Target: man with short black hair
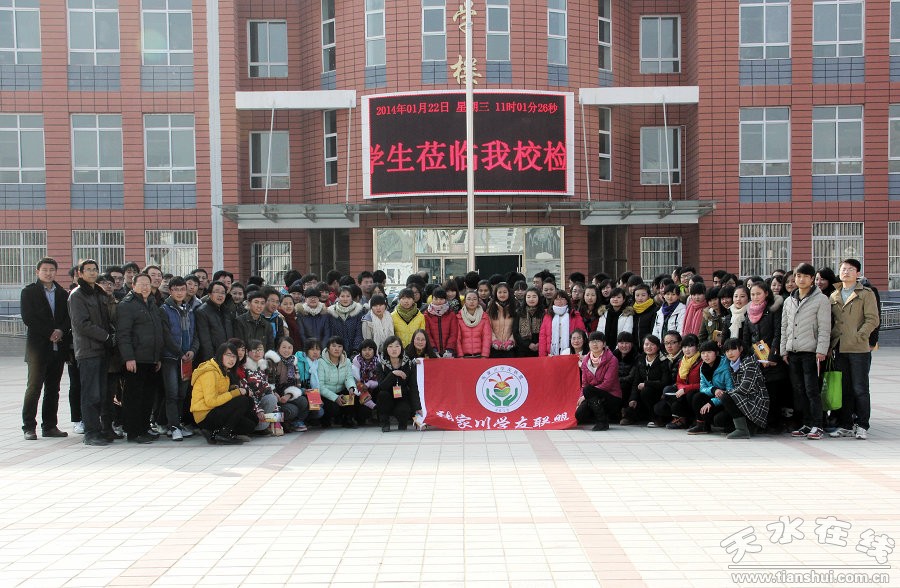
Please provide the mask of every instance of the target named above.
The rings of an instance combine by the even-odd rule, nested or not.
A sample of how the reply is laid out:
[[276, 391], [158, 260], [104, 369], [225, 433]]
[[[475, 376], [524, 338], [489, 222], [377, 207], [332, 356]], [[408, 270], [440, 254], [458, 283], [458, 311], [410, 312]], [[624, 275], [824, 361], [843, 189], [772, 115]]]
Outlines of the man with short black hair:
[[42, 437], [66, 437], [68, 433], [58, 430], [58, 412], [60, 381], [69, 346], [67, 336], [71, 330], [67, 301], [68, 294], [62, 286], [55, 281], [58, 264], [53, 258], [44, 257], [36, 265], [36, 281], [22, 289], [20, 300], [20, 309], [23, 322], [28, 327], [27, 332], [25, 357], [28, 373], [22, 413], [25, 440], [36, 440], [37, 410], [43, 387], [42, 418]]
[[105, 274], [109, 275], [113, 281], [113, 295], [117, 300], [121, 300], [127, 293], [127, 288], [125, 287], [124, 272], [122, 268], [118, 266], [110, 266], [105, 269]]
[[222, 283], [226, 286], [226, 290], [229, 291], [234, 280], [234, 277], [232, 273], [225, 270], [217, 270], [213, 275], [213, 282], [218, 281]]
[[[873, 292], [858, 282], [862, 264], [857, 259], [849, 258], [841, 262], [838, 272], [842, 287], [835, 290], [830, 297], [833, 323], [831, 334], [831, 348], [835, 351], [837, 368], [842, 372], [842, 405], [838, 430], [830, 433], [831, 437], [854, 437], [866, 441], [871, 409], [869, 385], [869, 374], [871, 363], [870, 335], [880, 324], [877, 301]], [[856, 414], [856, 423], [852, 420]]]
[[[205, 269], [201, 268], [197, 268], [189, 272], [197, 277], [200, 283], [200, 297], [204, 296], [206, 294], [209, 283], [208, 273]], [[226, 288], [227, 291], [227, 285]]]
[[134, 276], [140, 273], [140, 268], [137, 263], [132, 261], [133, 262], [126, 262], [122, 267], [124, 275], [124, 286], [129, 292], [132, 288]]
[[176, 276], [170, 281], [169, 288], [170, 294], [161, 307], [163, 320], [164, 346], [162, 357], [162, 377], [165, 394], [165, 410], [167, 425], [166, 434], [174, 441], [180, 441], [192, 434], [191, 430], [181, 424], [181, 417], [190, 381], [182, 378], [182, 364], [190, 364], [199, 349], [199, 342], [196, 335], [194, 312], [187, 299], [187, 285], [185, 279]]
[[234, 323], [234, 335], [247, 343], [253, 339], [263, 341], [266, 351], [274, 349], [274, 333], [269, 322], [263, 315], [266, 305], [266, 294], [261, 290], [257, 290], [248, 295], [248, 311], [237, 316]]
[[214, 282], [210, 285], [208, 299], [195, 310], [195, 318], [197, 333], [197, 337], [199, 341], [199, 362], [207, 361], [213, 357], [218, 346], [234, 336], [233, 320], [224, 305], [227, 297], [227, 288], [220, 282]]
[[366, 271], [361, 271], [357, 277], [357, 282], [362, 292], [362, 296], [360, 300], [361, 304], [367, 304], [370, 298], [375, 284], [372, 272]]

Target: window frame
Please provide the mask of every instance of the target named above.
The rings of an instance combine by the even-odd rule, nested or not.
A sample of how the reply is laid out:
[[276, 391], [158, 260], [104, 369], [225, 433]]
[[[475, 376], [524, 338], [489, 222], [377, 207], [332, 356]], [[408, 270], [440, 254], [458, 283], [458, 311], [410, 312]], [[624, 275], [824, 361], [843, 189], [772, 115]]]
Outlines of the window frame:
[[[86, 259], [94, 259], [102, 271], [111, 266], [122, 266], [125, 262], [125, 230], [99, 229], [72, 229], [72, 256], [73, 264], [77, 264]], [[80, 255], [85, 249], [96, 250], [97, 255]], [[108, 238], [115, 241], [113, 243], [103, 242]], [[94, 242], [87, 242], [92, 238]]]
[[[790, 107], [745, 107], [740, 109], [739, 124], [739, 177], [777, 177], [790, 176], [791, 170], [791, 127], [790, 120], [791, 114]], [[761, 137], [763, 158], [759, 160], [745, 158], [744, 147], [744, 136], [745, 128], [755, 126], [762, 127]], [[769, 135], [770, 127], [783, 127], [787, 130], [784, 143], [787, 147], [787, 157], [783, 160], [769, 156]], [[745, 112], [757, 110], [762, 111], [762, 120], [744, 120]], [[787, 119], [768, 119], [773, 110], [787, 110]], [[744, 165], [761, 165], [762, 173], [745, 173]], [[783, 173], [769, 173], [769, 166], [786, 165], [788, 169]]]
[[[321, 5], [322, 12], [321, 29], [322, 55], [322, 72], [325, 73], [336, 71], [336, 25], [334, 0], [322, 0]], [[326, 42], [326, 30], [330, 28], [331, 40], [330, 44]], [[326, 19], [327, 11], [330, 11], [331, 16]]]
[[[764, 276], [771, 275], [773, 270], [780, 268], [791, 267], [792, 223], [741, 223], [739, 227], [739, 276], [746, 277], [755, 275]], [[759, 245], [764, 253], [779, 247], [785, 251], [784, 256], [747, 257], [745, 247], [749, 244]], [[748, 234], [754, 229], [758, 229], [761, 234], [757, 235]], [[754, 267], [748, 267], [752, 261]]]
[[[90, 0], [92, 8], [73, 8], [69, 5], [72, 0], [67, 0], [67, 21], [68, 65], [106, 66], [119, 66], [121, 46], [120, 25], [118, 2], [116, 2], [116, 8], [97, 8], [97, 0]], [[73, 29], [72, 20], [73, 13], [87, 13], [91, 15], [91, 21], [93, 44], [93, 49], [76, 49], [72, 47], [72, 33]], [[114, 14], [116, 25], [115, 33], [116, 37], [115, 49], [98, 49], [98, 29], [97, 20], [98, 14]], [[88, 54], [92, 56], [90, 64], [73, 62], [73, 54]], [[100, 63], [100, 61], [107, 61], [97, 58], [101, 55], [115, 56], [109, 63]]]
[[[269, 131], [251, 131], [248, 136], [250, 160], [250, 190], [266, 190], [266, 183], [270, 184], [268, 190], [290, 189], [290, 136], [289, 131], [281, 130], [273, 130], [272, 134], [273, 144], [273, 154], [282, 152], [281, 146], [276, 148], [274, 142], [276, 137], [283, 137], [286, 142], [286, 147], [285, 169], [267, 174], [269, 160], [264, 161], [260, 153], [259, 164], [264, 167], [254, 171], [256, 161], [254, 143], [254, 138], [259, 136], [259, 145], [262, 146], [264, 141], [268, 150], [268, 141]], [[254, 185], [254, 180], [261, 180], [260, 185]], [[265, 181], [268, 176], [269, 182]]]
[[[787, 59], [791, 58], [791, 25], [792, 13], [790, 0], [740, 0], [739, 7], [739, 50], [740, 60]], [[743, 41], [743, 22], [745, 9], [755, 8], [761, 7], [763, 14], [762, 23], [763, 27], [762, 36], [763, 41], [758, 43], [747, 42]], [[787, 13], [787, 40], [783, 42], [771, 42], [767, 40], [769, 25], [770, 8], [786, 7]], [[786, 55], [770, 55], [770, 48], [783, 48], [787, 48]], [[762, 50], [762, 56], [752, 56], [745, 53], [745, 49], [758, 49]], [[776, 15], [776, 19], [780, 16]]]
[[[547, 0], [547, 27], [548, 49], [548, 65], [564, 66], [568, 66], [568, 24], [567, 19], [568, 15], [567, 4], [567, 0]], [[562, 14], [562, 23], [565, 30], [563, 35], [554, 34], [551, 30], [552, 22], [552, 16], [555, 14]], [[562, 61], [553, 61], [551, 47], [554, 42], [561, 43], [563, 48]], [[562, 2], [563, 8], [555, 8], [550, 5], [554, 2]]]
[[[811, 136], [812, 176], [819, 176], [862, 175], [864, 171], [864, 155], [865, 151], [864, 136], [864, 123], [865, 109], [864, 105], [824, 105], [812, 107], [812, 132]], [[840, 157], [840, 129], [842, 124], [859, 123], [859, 157]], [[817, 133], [822, 133], [822, 126], [828, 124], [834, 124], [833, 134], [832, 132], [834, 157], [817, 157]], [[859, 118], [849, 118], [841, 116], [841, 109], [858, 108], [860, 112]], [[816, 110], [834, 109], [834, 118], [817, 118]], [[834, 164], [834, 173], [816, 172], [817, 165], [821, 166], [828, 164]], [[842, 165], [858, 164], [858, 171], [844, 172], [839, 171]]]
[[[640, 73], [644, 75], [677, 75], [682, 73], [681, 63], [682, 59], [682, 24], [680, 15], [665, 14], [663, 15], [641, 15], [640, 20]], [[677, 24], [677, 56], [673, 58], [660, 56], [654, 57], [644, 57], [644, 23], [651, 20], [656, 20], [661, 26], [662, 20], [674, 20]], [[659, 71], [660, 67], [663, 62], [675, 64], [675, 70], [671, 72]], [[645, 71], [645, 63], [657, 63], [657, 71]], [[661, 36], [662, 27], [658, 25], [657, 32], [658, 36], [657, 43], [661, 48]]]
[[[445, 0], [422, 0], [422, 62], [446, 62], [447, 58], [446, 42], [447, 36], [446, 17], [446, 4]], [[438, 58], [432, 58], [426, 55], [426, 38], [437, 38], [441, 37], [442, 56]], [[442, 27], [442, 31], [426, 31], [426, 13], [431, 11], [440, 12], [441, 16], [440, 20]]]
[[[640, 136], [639, 140], [640, 154], [640, 175], [641, 185], [646, 186], [665, 186], [669, 184], [678, 185], [682, 184], [682, 173], [681, 166], [683, 131], [681, 126], [670, 126], [667, 128], [663, 126], [645, 126], [640, 128]], [[645, 161], [644, 132], [648, 130], [655, 130], [662, 135], [657, 135], [657, 147], [660, 148], [660, 158], [665, 157], [666, 150], [663, 144], [659, 142], [659, 137], [664, 135], [667, 130], [675, 133], [674, 144], [676, 147], [675, 159], [674, 160], [676, 167], [652, 169], [644, 167]], [[667, 173], [670, 180], [673, 174], [677, 174], [677, 181], [665, 182], [667, 181], [649, 182], [644, 182], [644, 173], [657, 173], [661, 179], [662, 173]], [[670, 166], [672, 162], [672, 154], [670, 151]]]
[[[841, 261], [848, 257], [854, 257], [862, 263], [864, 259], [865, 235], [865, 223], [852, 221], [848, 222], [834, 222], [827, 221], [812, 223], [811, 242], [812, 264], [817, 268], [825, 267], [838, 268]], [[823, 256], [817, 254], [817, 244], [835, 244], [835, 248], [828, 259]], [[847, 251], [846, 246], [842, 251], [838, 251], [837, 243], [845, 241], [852, 247], [852, 240], [858, 240], [858, 252]], [[855, 226], [859, 226], [859, 234], [842, 234]], [[829, 231], [816, 235], [819, 227], [830, 227]]]
[[[162, 9], [144, 7], [146, 0], [141, 0], [141, 62], [143, 66], [152, 67], [193, 66], [193, 9], [169, 8], [169, 3], [175, 0], [157, 0], [165, 3], [166, 8]], [[166, 18], [166, 29], [165, 33], [166, 49], [160, 50], [148, 50], [146, 46], [147, 36], [147, 25], [146, 18], [148, 14], [164, 14]], [[187, 14], [190, 27], [188, 37], [191, 41], [191, 49], [171, 49], [171, 22], [170, 17], [176, 14]], [[185, 55], [190, 56], [189, 63], [173, 63], [172, 55]], [[148, 55], [165, 55], [165, 63], [158, 63], [148, 62]]]
[[[612, 11], [611, 0], [598, 0], [598, 70], [606, 72], [613, 72], [612, 44]], [[604, 52], [608, 57], [609, 67], [604, 67]], [[603, 41], [602, 36], [604, 29], [607, 33], [608, 37], [608, 41]], [[605, 12], [609, 17], [601, 16]]]
[[[157, 265], [162, 268], [164, 273], [168, 272], [174, 275], [186, 275], [199, 265], [198, 231], [194, 229], [146, 229], [145, 234], [145, 257], [146, 265]], [[184, 251], [189, 253], [187, 261], [182, 261], [178, 267], [172, 267], [172, 264], [166, 264], [164, 255], [172, 255], [179, 259]], [[179, 239], [179, 237], [189, 237], [193, 236], [193, 244]], [[156, 251], [163, 251], [163, 256], [155, 257], [150, 254]], [[150, 235], [158, 236], [157, 243], [151, 243]], [[166, 235], [170, 236], [171, 243], [164, 243]]]
[[[485, 37], [486, 41], [485, 52], [485, 62], [505, 63], [510, 61], [511, 13], [509, 0], [485, 0]], [[499, 59], [493, 58], [490, 52], [491, 39], [500, 39], [505, 38], [505, 58]], [[492, 23], [491, 14], [499, 11], [505, 12], [506, 18], [506, 24], [505, 29], [492, 29], [491, 27], [497, 23]]]
[[[888, 164], [889, 168], [888, 173], [893, 174], [900, 173], [900, 104], [889, 104], [888, 131]], [[894, 150], [894, 142], [891, 137], [896, 135], [896, 153], [892, 153]]]
[[[20, 229], [10, 230], [2, 229], [0, 233], [0, 286], [12, 286], [21, 287], [34, 281], [36, 262], [47, 256], [47, 230], [31, 229]], [[6, 282], [4, 277], [8, 274], [17, 273], [16, 281]], [[4, 263], [7, 259], [7, 252], [10, 258], [18, 256], [17, 263]], [[6, 268], [16, 268], [7, 270]], [[30, 255], [30, 259], [26, 259]]]
[[[252, 19], [247, 21], [247, 51], [248, 77], [252, 79], [273, 79], [287, 78], [289, 74], [289, 57], [287, 27], [287, 21], [283, 19]], [[272, 37], [271, 30], [271, 25], [283, 25], [285, 44], [284, 48], [285, 58], [284, 62], [271, 60]], [[253, 62], [252, 57], [254, 48], [253, 37], [254, 25], [266, 25], [266, 60]], [[284, 68], [283, 75], [272, 75], [272, 68]], [[264, 67], [267, 75], [253, 75], [254, 68], [258, 68], [258, 72], [262, 72]], [[257, 32], [257, 42], [260, 36]]]
[[[338, 185], [338, 140], [337, 111], [332, 109], [323, 111], [323, 145], [324, 167], [324, 181], [325, 185]], [[329, 142], [333, 139], [334, 145], [334, 151], [333, 155], [329, 155]], [[333, 129], [330, 129], [330, 123], [329, 118], [333, 118]]]
[[[365, 4], [365, 49], [366, 67], [373, 67], [386, 66], [387, 57], [386, 52], [386, 37], [385, 0], [364, 0]], [[370, 34], [369, 27], [370, 15], [376, 17], [380, 14], [381, 24], [381, 34]], [[371, 47], [379, 46], [384, 59], [379, 62]], [[369, 8], [369, 2], [381, 2], [381, 8]]]
[[[900, 0], [891, 0], [890, 5], [890, 28], [889, 37], [890, 41], [889, 52], [889, 56], [900, 56]], [[894, 19], [897, 18], [897, 26], [895, 31], [894, 24]]]
[[[74, 113], [70, 116], [72, 155], [72, 184], [124, 184], [124, 158], [121, 114], [109, 113], [105, 114], [83, 113]], [[76, 136], [82, 133], [92, 133], [96, 149], [96, 166], [78, 165], [77, 158], [82, 151], [77, 148]], [[104, 135], [118, 131], [119, 159], [118, 166], [103, 165], [101, 140]], [[76, 126], [76, 117], [93, 117], [93, 126], [89, 127], [83, 126]], [[118, 126], [101, 126], [101, 117], [106, 118], [113, 116], [118, 117]], [[78, 178], [77, 174], [96, 172], [95, 181], [82, 181]], [[118, 173], [118, 180], [103, 181], [103, 171]]]
[[896, 291], [900, 290], [900, 222], [888, 222], [888, 291]]
[[[612, 108], [608, 107], [598, 107], [598, 142], [598, 155], [600, 162], [598, 177], [600, 181], [612, 181]], [[602, 137], [606, 137], [607, 145], [607, 149], [603, 150], [603, 142]], [[602, 164], [605, 160], [606, 165]], [[606, 173], [603, 172], [605, 167]]]
[[[641, 275], [649, 278], [663, 273], [670, 274], [675, 267], [681, 266], [682, 262], [682, 237], [678, 236], [645, 236], [640, 238], [640, 247]], [[655, 255], [668, 254], [674, 255], [676, 260], [672, 265], [652, 264], [645, 263], [645, 255]], [[646, 249], [644, 245], [652, 240], [674, 240], [676, 247], [675, 249]]]
[[[144, 115], [144, 150], [145, 184], [196, 184], [196, 116], [192, 113], [149, 113]], [[160, 166], [151, 166], [149, 162], [149, 133], [153, 131], [166, 131], [168, 139], [168, 167]], [[191, 166], [175, 165], [173, 132], [182, 132], [187, 130], [191, 131], [192, 145], [192, 162]], [[165, 127], [148, 126], [148, 117], [157, 117], [166, 115], [169, 124]], [[193, 124], [189, 127], [183, 126], [172, 126], [174, 116], [191, 116]], [[194, 179], [187, 181], [174, 181], [175, 172], [186, 172], [191, 171]], [[163, 181], [151, 180], [150, 172], [168, 172], [169, 181]]]
[[[43, 113], [2, 113], [0, 117], [0, 124], [8, 117], [15, 117], [16, 127], [0, 126], [0, 133], [14, 132], [16, 136], [18, 165], [14, 167], [4, 167], [0, 164], [0, 184], [21, 185], [25, 184], [40, 185], [46, 185], [46, 149]], [[29, 166], [23, 165], [23, 143], [22, 139], [24, 133], [34, 133], [39, 137], [41, 146], [41, 159], [40, 166]], [[39, 120], [40, 126], [23, 126], [23, 120], [29, 120], [33, 118]], [[4, 175], [16, 173], [17, 181], [4, 181]], [[26, 178], [26, 174], [38, 174], [33, 178]], [[34, 179], [40, 181], [30, 181]]]
[[[40, 5], [35, 1], [33, 6], [21, 5], [24, 0], [7, 0], [11, 5], [0, 7], [0, 12], [11, 12], [12, 34], [9, 46], [0, 46], [0, 53], [13, 53], [13, 62], [5, 65], [41, 65], [42, 43], [40, 21]], [[36, 37], [37, 47], [26, 47], [20, 46], [21, 42], [19, 31], [19, 13], [37, 13], [37, 33]], [[31, 39], [32, 35], [21, 35], [22, 39]], [[25, 55], [38, 56], [31, 59], [24, 59]], [[24, 3], [31, 4], [31, 2]]]
[[[290, 240], [278, 240], [274, 241], [254, 241], [251, 245], [251, 274], [261, 276], [267, 284], [278, 284], [283, 283], [284, 275], [292, 268], [292, 244]], [[260, 260], [264, 256], [277, 265], [280, 260], [284, 267], [283, 269], [263, 269]], [[265, 250], [273, 247], [278, 247], [285, 248], [286, 245], [286, 253], [284, 250], [267, 253]]]
[[[812, 37], [813, 58], [827, 58], [860, 57], [865, 56], [865, 49], [866, 17], [864, 0], [813, 0]], [[841, 29], [841, 6], [860, 5], [860, 36], [858, 40], [842, 41], [840, 37]], [[817, 41], [816, 16], [817, 8], [827, 5], [835, 5], [835, 40]], [[841, 47], [847, 47], [859, 44], [859, 51], [851, 54], [842, 54]], [[834, 54], [820, 54], [825, 52], [818, 48], [834, 46]]]

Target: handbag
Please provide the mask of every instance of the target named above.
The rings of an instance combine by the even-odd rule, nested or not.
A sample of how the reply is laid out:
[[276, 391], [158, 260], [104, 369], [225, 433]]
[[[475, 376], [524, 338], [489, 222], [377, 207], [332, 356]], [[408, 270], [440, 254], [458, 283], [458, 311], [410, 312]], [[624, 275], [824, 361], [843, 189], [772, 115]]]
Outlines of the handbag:
[[834, 370], [833, 362], [830, 358], [826, 363], [821, 392], [823, 410], [830, 411], [839, 410], [842, 406], [842, 372]]

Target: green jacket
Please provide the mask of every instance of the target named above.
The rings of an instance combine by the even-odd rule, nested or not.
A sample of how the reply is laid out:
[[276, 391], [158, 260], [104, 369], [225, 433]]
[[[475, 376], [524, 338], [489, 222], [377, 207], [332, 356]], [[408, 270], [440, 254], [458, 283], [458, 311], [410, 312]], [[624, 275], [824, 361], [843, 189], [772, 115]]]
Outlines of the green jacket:
[[832, 315], [831, 346], [832, 350], [837, 344], [840, 353], [870, 353], [869, 336], [880, 323], [877, 301], [872, 290], [858, 283], [846, 303], [842, 299], [841, 288], [836, 289], [830, 297]]
[[331, 362], [326, 351], [318, 362], [319, 391], [322, 397], [331, 401], [335, 401], [338, 395], [351, 388], [354, 388], [356, 384], [352, 371], [352, 364], [343, 353], [337, 366]]

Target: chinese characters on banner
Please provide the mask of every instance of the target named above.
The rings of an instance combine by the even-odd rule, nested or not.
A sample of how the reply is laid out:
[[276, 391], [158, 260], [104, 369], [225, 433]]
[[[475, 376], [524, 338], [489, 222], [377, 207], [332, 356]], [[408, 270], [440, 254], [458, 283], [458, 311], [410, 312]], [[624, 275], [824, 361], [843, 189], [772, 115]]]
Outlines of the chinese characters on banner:
[[[374, 197], [419, 194], [443, 195], [466, 194], [465, 94], [460, 92], [446, 92], [371, 95], [362, 97], [364, 197]], [[474, 140], [473, 145], [476, 193], [530, 193], [570, 195], [574, 192], [572, 93], [505, 91], [477, 91], [473, 105], [474, 121]]]
[[565, 429], [576, 425], [574, 413], [581, 391], [577, 356], [557, 356], [559, 357], [504, 359], [424, 360], [418, 368], [419, 387], [426, 425], [447, 430], [538, 430]]

